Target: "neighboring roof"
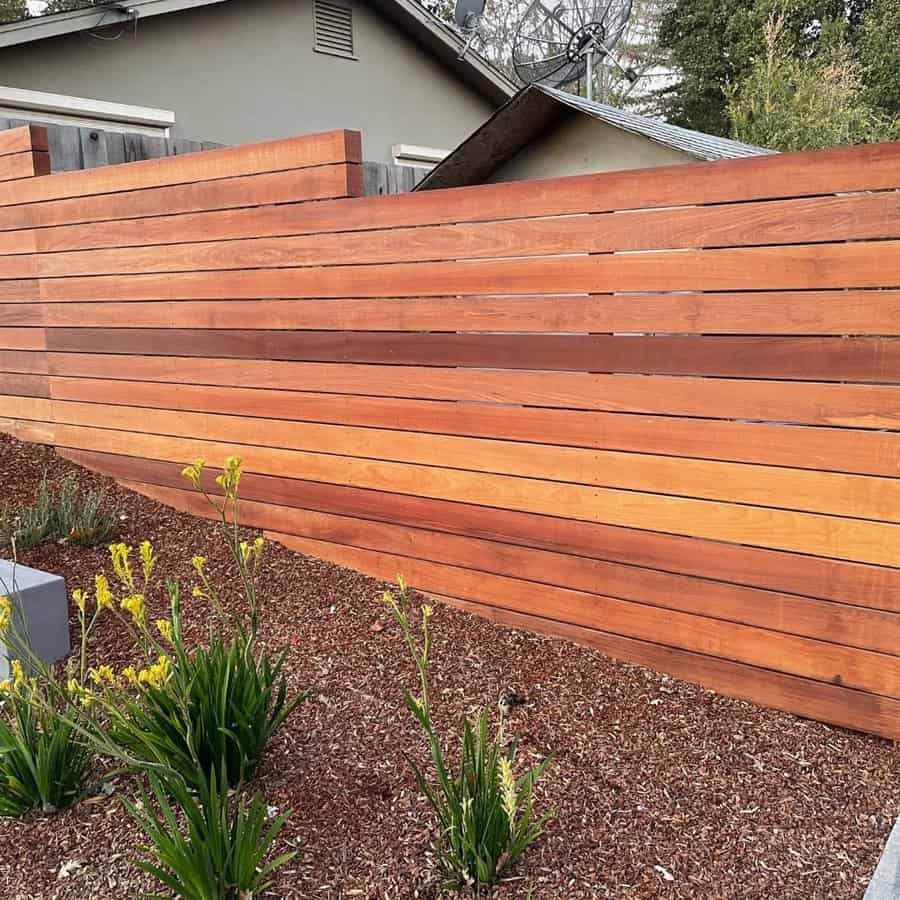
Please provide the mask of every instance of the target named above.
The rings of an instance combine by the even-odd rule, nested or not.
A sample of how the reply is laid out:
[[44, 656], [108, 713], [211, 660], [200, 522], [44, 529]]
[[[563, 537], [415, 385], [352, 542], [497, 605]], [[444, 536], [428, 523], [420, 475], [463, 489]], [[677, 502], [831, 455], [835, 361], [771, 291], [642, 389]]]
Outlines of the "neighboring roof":
[[[467, 43], [460, 34], [425, 9], [415, 0], [368, 0], [373, 7], [403, 30], [474, 89], [494, 103], [505, 103], [516, 91], [515, 84], [474, 51], [469, 50], [463, 59], [458, 58]], [[39, 16], [0, 26], [0, 48], [131, 21], [136, 13], [138, 21], [154, 16], [224, 2], [228, 0], [131, 0], [122, 3], [112, 2], [71, 11]]]
[[522, 89], [499, 109], [479, 128], [441, 162], [417, 185], [416, 191], [483, 183], [501, 166], [526, 146], [555, 126], [573, 110], [590, 116], [609, 125], [646, 138], [665, 147], [680, 151], [699, 160], [720, 160], [771, 154], [775, 151], [687, 129], [541, 85], [529, 85]]

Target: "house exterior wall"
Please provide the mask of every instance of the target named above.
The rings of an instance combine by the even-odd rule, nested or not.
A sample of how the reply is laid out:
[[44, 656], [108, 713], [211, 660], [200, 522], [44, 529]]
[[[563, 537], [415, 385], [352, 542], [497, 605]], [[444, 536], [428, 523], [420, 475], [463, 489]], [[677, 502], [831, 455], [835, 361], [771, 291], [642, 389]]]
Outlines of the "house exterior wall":
[[173, 110], [177, 118], [171, 135], [232, 145], [337, 128], [361, 130], [365, 159], [391, 161], [391, 145], [401, 143], [452, 149], [485, 120], [494, 107], [412, 40], [360, 0], [340, 0], [353, 7], [355, 61], [313, 51], [313, 0], [231, 0], [225, 3], [150, 18], [138, 24], [136, 40], [126, 34], [114, 41], [99, 40], [84, 34], [73, 34], [0, 50], [0, 85]]
[[488, 181], [501, 182], [643, 168], [697, 161], [685, 153], [662, 146], [646, 138], [623, 131], [580, 113], [575, 113], [568, 116], [539, 139], [533, 141], [495, 171]]

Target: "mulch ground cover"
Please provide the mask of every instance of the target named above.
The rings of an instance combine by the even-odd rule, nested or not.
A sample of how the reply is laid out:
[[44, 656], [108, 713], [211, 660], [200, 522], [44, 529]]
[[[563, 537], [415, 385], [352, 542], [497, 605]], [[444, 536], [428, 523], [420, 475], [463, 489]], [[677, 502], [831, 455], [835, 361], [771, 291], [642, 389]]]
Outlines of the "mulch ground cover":
[[[434, 615], [434, 695], [439, 724], [445, 731], [510, 686], [529, 699], [508, 721], [528, 759], [553, 754], [556, 760], [539, 787], [537, 805], [556, 814], [543, 837], [492, 897], [573, 900], [580, 898], [861, 898], [900, 806], [899, 749], [890, 742], [753, 706], [571, 644], [503, 628], [442, 605]], [[271, 744], [254, 783], [274, 808], [294, 810], [277, 848], [298, 854], [279, 874], [271, 896], [285, 898], [433, 898], [440, 894], [430, 863], [431, 820], [403, 754], [425, 762], [423, 740], [402, 702], [401, 691], [415, 680], [400, 634], [378, 599], [384, 585], [363, 575], [269, 545], [261, 590], [262, 632], [271, 648], [287, 647], [291, 685], [315, 690]], [[54, 815], [0, 821], [0, 898], [132, 899], [155, 886], [131, 865], [141, 841], [121, 802], [136, 785], [97, 768], [94, 789], [73, 808]], [[31, 501], [44, 472], [52, 482], [75, 470], [84, 484], [103, 485], [122, 514], [120, 539], [133, 544], [149, 538], [161, 556], [161, 569], [192, 584], [190, 558], [195, 552], [208, 557], [211, 573], [225, 580], [232, 574], [214, 524], [166, 508], [60, 459], [52, 450], [0, 436], [0, 501]], [[94, 573], [109, 570], [107, 551], [52, 542], [21, 553], [21, 563], [64, 575], [69, 589], [92, 586]], [[112, 621], [97, 632], [96, 647], [119, 666], [134, 660], [134, 650]], [[188, 629], [196, 640], [206, 632], [206, 609], [193, 599], [187, 603]]]

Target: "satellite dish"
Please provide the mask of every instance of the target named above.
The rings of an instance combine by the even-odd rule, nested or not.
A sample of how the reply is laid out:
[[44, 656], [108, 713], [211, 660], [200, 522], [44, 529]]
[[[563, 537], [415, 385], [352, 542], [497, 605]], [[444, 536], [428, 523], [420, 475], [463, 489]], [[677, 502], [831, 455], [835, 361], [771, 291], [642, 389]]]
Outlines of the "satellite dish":
[[458, 57], [461, 61], [465, 57], [479, 33], [479, 29], [485, 6], [485, 0], [456, 0], [454, 12], [454, 22], [460, 32], [468, 36]]
[[456, 0], [454, 15], [454, 22], [459, 29], [463, 32], [467, 33], [476, 30], [483, 14], [485, 5], [485, 0]]
[[520, 22], [515, 35], [513, 50], [513, 66], [524, 83], [538, 83], [557, 88], [563, 87], [586, 76], [588, 100], [592, 100], [593, 82], [592, 73], [595, 66], [607, 58], [632, 83], [638, 79], [633, 69], [622, 67], [612, 55], [611, 51], [621, 37], [631, 12], [631, 0], [585, 0], [584, 4], [573, 0], [562, 0], [553, 6], [553, 0], [533, 0]]

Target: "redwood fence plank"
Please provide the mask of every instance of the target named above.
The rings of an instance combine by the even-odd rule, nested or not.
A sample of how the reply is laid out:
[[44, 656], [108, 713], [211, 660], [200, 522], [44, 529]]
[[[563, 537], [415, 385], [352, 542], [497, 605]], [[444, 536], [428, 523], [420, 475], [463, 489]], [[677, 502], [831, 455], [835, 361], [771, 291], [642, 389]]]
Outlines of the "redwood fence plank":
[[238, 444], [58, 424], [57, 443], [68, 448], [108, 452], [188, 463], [199, 454], [211, 458], [245, 454], [248, 471], [402, 493], [417, 493], [422, 496], [603, 523], [890, 566], [900, 566], [900, 525], [622, 490], [586, 486], [360, 458], [352, 458], [302, 451], [255, 447], [252, 452]]
[[894, 522], [900, 522], [900, 478], [882, 478], [733, 463], [515, 442], [291, 421], [58, 401], [54, 405], [56, 423], [192, 438], [201, 435], [208, 440], [339, 455], [348, 458], [384, 460], [630, 490]]
[[321, 394], [296, 391], [180, 384], [177, 392], [161, 383], [50, 377], [53, 399], [142, 407], [398, 429], [406, 431], [508, 439], [555, 445], [577, 446], [765, 464], [818, 470], [897, 477], [900, 472], [900, 433], [869, 433], [856, 429], [817, 428], [678, 417], [607, 413], [596, 411], [519, 408], [512, 416], [508, 407], [500, 405]]
[[114, 329], [62, 328], [48, 330], [47, 345], [49, 351], [82, 353], [101, 352], [114, 348], [122, 354], [150, 353], [169, 356], [233, 358], [445, 366], [645, 374], [692, 375], [763, 379], [787, 379], [899, 383], [900, 379], [900, 338], [709, 337], [700, 341], [692, 337], [645, 335], [522, 335], [379, 332], [297, 332], [237, 329]]
[[40, 294], [44, 301], [183, 299], [254, 299], [258, 298], [438, 296], [464, 294], [602, 293], [632, 291], [759, 290], [887, 287], [900, 285], [900, 240], [787, 246], [562, 257], [293, 268], [49, 278], [41, 279]]
[[[900, 569], [888, 568], [617, 527], [394, 493], [248, 473], [240, 484], [245, 499], [450, 533], [669, 572], [844, 602], [865, 607], [900, 612]], [[62, 449], [61, 454], [84, 466], [125, 481], [141, 481], [166, 487], [184, 488], [180, 463], [97, 452]], [[222, 494], [213, 479], [219, 471], [211, 466], [204, 473], [204, 487], [212, 494]]]
[[47, 352], [49, 371], [57, 376], [133, 379], [173, 384], [240, 385], [283, 390], [321, 391], [326, 393], [525, 405], [541, 407], [785, 422], [876, 429], [900, 429], [900, 388], [885, 385], [839, 384], [597, 374], [477, 370], [431, 367], [282, 362], [268, 359], [242, 360], [179, 357], [176, 367], [167, 357]]
[[10, 186], [0, 196], [0, 206], [26, 204], [53, 199], [59, 199], [212, 180], [243, 175], [338, 163], [361, 163], [361, 146], [358, 132], [338, 131], [280, 140], [248, 146], [225, 148], [75, 172], [61, 173], [52, 177]]
[[[339, 133], [62, 176], [7, 181], [0, 203], [0, 429], [54, 444], [67, 456], [173, 505], [201, 511], [178, 471], [197, 456], [243, 455], [246, 521], [294, 547], [390, 579], [401, 568], [417, 586], [504, 621], [542, 628], [779, 708], [882, 734], [900, 735], [900, 266], [900, 143], [379, 198], [359, 198], [359, 136]], [[38, 136], [23, 133], [0, 147], [0, 175], [22, 155], [39, 160]]]
[[880, 290], [850, 291], [778, 292], [513, 297], [445, 298], [245, 300], [98, 302], [0, 304], [0, 323], [76, 328], [121, 328], [226, 329], [251, 322], [258, 329], [414, 332], [431, 331], [461, 332], [477, 331], [605, 333], [658, 331], [691, 334], [900, 335], [900, 291]]
[[[82, 241], [89, 235], [107, 249], [78, 248], [41, 257], [41, 274], [46, 277], [153, 272], [420, 261], [687, 248], [723, 247], [892, 238], [900, 237], [900, 193], [884, 193], [846, 197], [635, 212], [628, 215], [607, 214], [514, 220], [412, 228], [269, 237], [244, 237], [240, 223], [250, 216], [255, 228], [263, 212], [270, 220], [269, 230], [285, 232], [287, 224], [274, 225], [290, 215], [284, 206], [258, 211], [244, 210], [219, 215], [219, 220], [235, 222], [232, 239], [212, 240], [194, 227], [167, 217], [155, 235], [149, 222], [132, 223], [133, 240], [125, 239], [118, 223], [81, 231]], [[15, 259], [0, 259], [0, 277], [19, 277]], [[37, 235], [39, 249], [48, 249], [43, 234]], [[68, 250], [58, 238], [53, 247], [54, 251]]]

